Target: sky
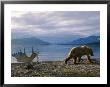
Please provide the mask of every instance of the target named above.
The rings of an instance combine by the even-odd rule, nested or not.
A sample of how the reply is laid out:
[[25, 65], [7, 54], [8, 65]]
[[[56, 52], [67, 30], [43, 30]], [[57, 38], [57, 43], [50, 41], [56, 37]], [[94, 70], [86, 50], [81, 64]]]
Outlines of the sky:
[[93, 35], [98, 36], [100, 35], [100, 12], [98, 11], [52, 11], [38, 12], [40, 11], [33, 12], [17, 11], [13, 11], [11, 14], [11, 33], [12, 39], [20, 38], [24, 38], [35, 37], [43, 40], [46, 41], [53, 43], [70, 42], [74, 40], [79, 38], [86, 37]]

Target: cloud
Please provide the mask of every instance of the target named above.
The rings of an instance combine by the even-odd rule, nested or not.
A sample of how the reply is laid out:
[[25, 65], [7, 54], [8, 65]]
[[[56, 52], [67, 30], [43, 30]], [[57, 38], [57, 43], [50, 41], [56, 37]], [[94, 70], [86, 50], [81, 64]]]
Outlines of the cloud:
[[[33, 37], [31, 36], [37, 37], [41, 37], [39, 38], [45, 37], [49, 37], [49, 36], [53, 38], [54, 40], [57, 37], [61, 37], [66, 38], [67, 36], [69, 37], [76, 36], [74, 35], [82, 37], [87, 36], [94, 35], [99, 35], [100, 31], [100, 12], [98, 11], [56, 11], [38, 12], [21, 12], [17, 11], [19, 12], [12, 12], [11, 20], [12, 26], [12, 36], [17, 38], [22, 37], [20, 38], [27, 37]], [[94, 33], [95, 31], [95, 34]]]

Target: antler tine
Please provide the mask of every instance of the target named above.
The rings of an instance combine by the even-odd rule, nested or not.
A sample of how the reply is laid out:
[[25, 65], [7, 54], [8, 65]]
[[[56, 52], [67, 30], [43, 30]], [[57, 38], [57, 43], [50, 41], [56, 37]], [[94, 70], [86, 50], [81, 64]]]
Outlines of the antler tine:
[[25, 53], [25, 47], [24, 49], [24, 55]]

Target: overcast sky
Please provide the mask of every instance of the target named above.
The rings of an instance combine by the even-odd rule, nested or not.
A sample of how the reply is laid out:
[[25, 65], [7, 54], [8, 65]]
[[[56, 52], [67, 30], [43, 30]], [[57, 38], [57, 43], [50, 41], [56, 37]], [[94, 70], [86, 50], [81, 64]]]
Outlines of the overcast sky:
[[46, 41], [53, 42], [67, 42], [76, 39], [80, 37], [85, 37], [93, 35], [99, 35], [100, 31], [100, 12], [96, 11], [56, 11], [38, 12], [27, 12], [13, 11], [11, 17], [11, 24], [12, 32], [11, 30], [12, 35], [12, 39], [17, 38], [23, 38], [34, 37], [42, 39]]

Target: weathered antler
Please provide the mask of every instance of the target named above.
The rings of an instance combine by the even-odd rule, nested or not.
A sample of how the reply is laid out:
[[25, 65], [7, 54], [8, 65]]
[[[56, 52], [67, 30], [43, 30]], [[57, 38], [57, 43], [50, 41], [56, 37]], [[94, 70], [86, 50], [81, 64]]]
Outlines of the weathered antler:
[[20, 52], [14, 53], [11, 55], [16, 58], [18, 62], [25, 62], [29, 63], [32, 62], [33, 59], [37, 56], [38, 58], [38, 53], [34, 52], [33, 47], [32, 48], [32, 53], [30, 57], [27, 56], [25, 52], [25, 47], [24, 50], [24, 54], [20, 49]]

